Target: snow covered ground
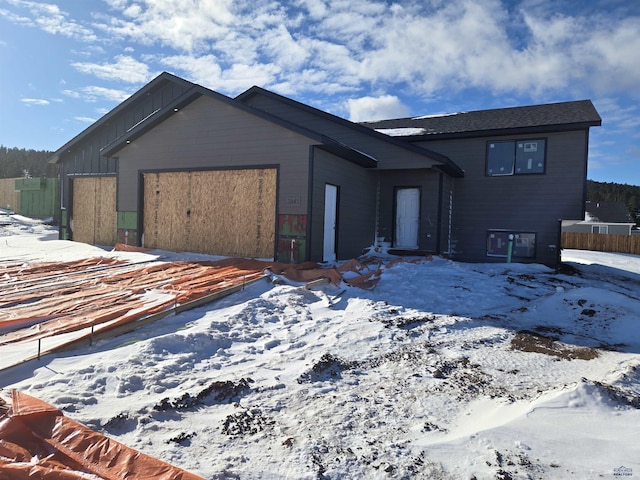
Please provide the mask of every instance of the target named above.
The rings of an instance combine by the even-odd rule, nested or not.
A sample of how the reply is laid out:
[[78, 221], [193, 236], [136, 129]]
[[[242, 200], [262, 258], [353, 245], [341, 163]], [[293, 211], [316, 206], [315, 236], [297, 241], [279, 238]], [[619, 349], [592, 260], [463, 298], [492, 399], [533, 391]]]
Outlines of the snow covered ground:
[[[173, 316], [135, 332], [65, 354], [51, 356], [0, 372], [0, 387], [17, 388], [62, 408], [66, 415], [135, 448], [209, 479], [419, 478], [442, 479], [579, 479], [640, 477], [640, 257], [570, 250], [562, 254], [568, 266], [559, 273], [540, 265], [504, 264], [464, 264], [437, 258], [396, 262], [382, 257], [383, 273], [375, 290], [367, 291], [341, 285], [315, 288], [263, 281], [219, 302]], [[154, 258], [152, 254], [112, 252], [92, 246], [57, 240], [56, 230], [28, 219], [9, 216], [9, 225], [0, 226], [0, 261], [69, 260], [99, 255], [138, 260]], [[175, 254], [174, 258], [202, 258]]]

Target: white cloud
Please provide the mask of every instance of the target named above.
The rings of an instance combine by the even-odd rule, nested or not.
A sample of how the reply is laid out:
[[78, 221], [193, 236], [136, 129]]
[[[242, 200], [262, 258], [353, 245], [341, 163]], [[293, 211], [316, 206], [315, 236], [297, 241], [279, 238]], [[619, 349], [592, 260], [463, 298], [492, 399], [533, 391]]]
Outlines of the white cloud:
[[103, 18], [101, 23], [95, 25], [109, 35], [135, 41], [148, 45], [156, 43], [187, 52], [202, 52], [208, 48], [207, 42], [229, 34], [228, 25], [234, 21], [233, 0], [144, 0], [131, 4], [126, 1], [110, 1], [109, 3], [116, 15]]
[[81, 96], [80, 92], [73, 90], [68, 89], [64, 89], [61, 93], [66, 96], [72, 98], [81, 98]]
[[89, 117], [76, 116], [75, 118], [74, 116], [74, 120], [84, 123], [92, 124], [93, 123], [97, 120], [96, 119]]
[[391, 95], [384, 95], [377, 97], [371, 97], [367, 96], [356, 99], [351, 99], [347, 101], [347, 107], [349, 114], [349, 119], [354, 122], [378, 120], [389, 118], [398, 118], [407, 116], [410, 113], [408, 107], [403, 104], [398, 97]]
[[278, 67], [271, 64], [233, 64], [223, 70], [218, 59], [213, 54], [195, 58], [187, 55], [167, 57], [160, 60], [163, 64], [173, 69], [182, 71], [193, 82], [214, 90], [230, 95], [236, 94], [254, 85], [266, 85], [272, 82], [278, 71]]
[[132, 94], [129, 92], [117, 89], [113, 89], [97, 86], [85, 86], [74, 90], [70, 89], [66, 89], [62, 91], [62, 94], [73, 99], [80, 99], [92, 103], [102, 100], [105, 100], [110, 102], [119, 103], [127, 99]]
[[102, 79], [111, 80], [115, 80], [132, 83], [144, 83], [150, 80], [151, 76], [147, 65], [136, 60], [132, 56], [120, 55], [115, 58], [115, 63], [108, 63], [98, 64], [86, 62], [75, 62], [71, 64], [75, 69], [83, 73], [90, 74]]
[[14, 7], [23, 9], [28, 11], [27, 16], [3, 10], [2, 14], [16, 23], [39, 28], [51, 34], [57, 34], [86, 41], [95, 41], [97, 37], [92, 30], [68, 18], [68, 13], [61, 10], [56, 4], [26, 0], [4, 0]]
[[120, 103], [128, 98], [131, 94], [131, 92], [127, 92], [119, 89], [113, 89], [97, 86], [88, 86], [80, 88], [79, 97], [88, 102], [95, 102], [99, 100], [105, 100]]
[[[99, 31], [102, 40], [76, 50], [98, 60], [71, 63], [78, 70], [105, 80], [117, 80], [138, 84], [149, 81], [158, 65], [164, 65], [193, 81], [230, 94], [255, 84], [301, 98], [315, 94], [363, 95], [401, 89], [403, 94], [422, 99], [453, 95], [469, 90], [484, 90], [494, 95], [507, 96], [525, 95], [537, 101], [553, 97], [604, 95], [618, 89], [637, 91], [640, 84], [640, 63], [636, 59], [640, 46], [640, 17], [635, 9], [615, 17], [598, 1], [584, 9], [564, 9], [547, 0], [523, 0], [509, 3], [499, 0], [409, 0], [392, 4], [379, 0], [298, 0], [289, 3], [266, 0], [103, 0], [108, 10], [92, 12], [91, 30], [72, 19], [56, 5], [24, 0], [3, 0], [30, 15], [6, 12], [1, 14], [15, 22], [27, 22], [49, 32], [91, 41]], [[106, 49], [119, 44], [121, 55], [105, 62]]]
[[50, 104], [51, 103], [47, 100], [43, 99], [29, 98], [22, 98], [21, 101], [28, 106], [45, 106]]

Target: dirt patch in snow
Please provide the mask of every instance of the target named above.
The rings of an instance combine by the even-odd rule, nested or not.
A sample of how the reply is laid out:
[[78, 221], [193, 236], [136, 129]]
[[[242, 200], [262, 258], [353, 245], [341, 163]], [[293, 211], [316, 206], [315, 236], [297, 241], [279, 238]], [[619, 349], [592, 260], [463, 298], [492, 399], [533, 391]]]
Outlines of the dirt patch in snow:
[[227, 416], [223, 424], [222, 433], [226, 435], [232, 436], [253, 435], [275, 424], [275, 422], [270, 418], [262, 413], [261, 409], [252, 409], [250, 410], [246, 410]]
[[207, 387], [194, 396], [187, 392], [180, 397], [171, 401], [168, 397], [163, 399], [153, 407], [155, 411], [178, 410], [182, 410], [192, 408], [209, 402], [218, 403], [230, 403], [234, 400], [249, 393], [251, 390], [250, 384], [254, 380], [242, 378], [236, 383], [229, 381], [215, 381]]
[[588, 347], [578, 347], [558, 342], [556, 337], [547, 335], [537, 332], [527, 330], [523, 330], [516, 333], [511, 342], [511, 349], [526, 352], [540, 353], [568, 360], [580, 359], [581, 360], [592, 360], [598, 357], [599, 353], [596, 349]]

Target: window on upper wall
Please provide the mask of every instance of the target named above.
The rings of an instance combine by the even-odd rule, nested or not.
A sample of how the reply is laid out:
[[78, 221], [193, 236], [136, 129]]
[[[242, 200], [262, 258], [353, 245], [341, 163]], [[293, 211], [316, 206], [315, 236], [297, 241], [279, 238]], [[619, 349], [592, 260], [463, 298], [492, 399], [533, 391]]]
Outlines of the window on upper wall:
[[593, 225], [592, 228], [592, 233], [603, 234], [608, 234], [608, 226], [606, 225]]
[[545, 173], [546, 161], [546, 139], [529, 139], [527, 140], [488, 142], [487, 146], [486, 174], [489, 176], [501, 176], [535, 174], [541, 174]]
[[527, 232], [514, 232], [502, 230], [491, 230], [487, 232], [487, 256], [496, 257], [508, 257], [509, 236], [513, 234], [512, 243], [512, 257], [531, 258], [535, 258], [536, 248], [536, 234]]

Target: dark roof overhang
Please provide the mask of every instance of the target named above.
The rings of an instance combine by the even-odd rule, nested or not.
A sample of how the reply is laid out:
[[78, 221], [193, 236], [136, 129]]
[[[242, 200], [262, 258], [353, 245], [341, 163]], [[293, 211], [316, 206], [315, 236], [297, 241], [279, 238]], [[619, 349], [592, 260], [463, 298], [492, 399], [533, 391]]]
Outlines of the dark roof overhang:
[[107, 124], [129, 106], [145, 95], [154, 88], [164, 82], [170, 82], [187, 89], [197, 86], [188, 81], [167, 72], [163, 72], [142, 88], [133, 94], [69, 141], [53, 153], [49, 158], [48, 162], [55, 164], [59, 162], [62, 155], [73, 148], [73, 146], [87, 137], [104, 125]]
[[243, 103], [253, 96], [261, 94], [303, 110], [377, 139], [394, 145], [401, 148], [426, 157], [442, 164], [433, 166], [453, 177], [464, 177], [464, 171], [448, 157], [444, 155], [425, 148], [416, 146], [404, 140], [402, 140], [386, 135], [366, 126], [353, 122], [284, 96], [275, 93], [256, 86], [252, 87], [234, 98]]
[[204, 94], [201, 87], [196, 85], [180, 96], [168, 104], [163, 108], [157, 110], [131, 127], [121, 136], [109, 144], [101, 148], [100, 155], [107, 157], [113, 156], [118, 151], [156, 126]]
[[322, 136], [322, 144], [315, 145], [315, 147], [333, 154], [345, 159], [351, 162], [366, 168], [373, 168], [377, 167], [377, 160], [373, 157], [365, 153], [350, 147], [325, 136]]
[[409, 143], [453, 139], [459, 139], [498, 136], [538, 134], [569, 131], [585, 130], [593, 126], [600, 126], [602, 122], [581, 122], [558, 125], [547, 125], [527, 127], [520, 127], [482, 130], [459, 132], [431, 133], [416, 135], [399, 136], [395, 138], [400, 138]]

